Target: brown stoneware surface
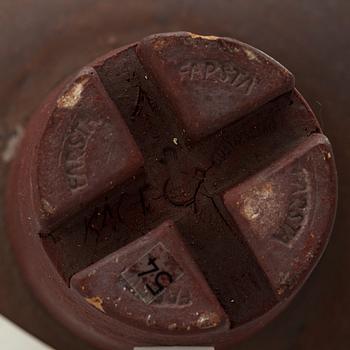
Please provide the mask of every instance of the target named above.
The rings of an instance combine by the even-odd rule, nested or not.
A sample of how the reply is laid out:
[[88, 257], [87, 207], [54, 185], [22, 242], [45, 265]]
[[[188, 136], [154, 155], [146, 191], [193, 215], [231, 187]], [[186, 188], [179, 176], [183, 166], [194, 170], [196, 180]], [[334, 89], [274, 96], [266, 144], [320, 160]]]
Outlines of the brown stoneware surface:
[[162, 224], [142, 237], [73, 276], [70, 283], [73, 288], [84, 297], [86, 301], [112, 317], [119, 317], [124, 318], [126, 322], [135, 322], [146, 328], [154, 328], [165, 331], [171, 331], [175, 330], [184, 332], [226, 329], [230, 327], [226, 316], [200, 271], [193, 261], [180, 235], [173, 222], [169, 221]]
[[[333, 225], [337, 194], [337, 179], [331, 147], [308, 104], [295, 89], [293, 75], [271, 58], [248, 46], [232, 39], [178, 32], [147, 37], [139, 42], [113, 51], [97, 59], [51, 93], [31, 119], [10, 173], [7, 191], [7, 230], [24, 274], [40, 301], [64, 324], [79, 336], [102, 349], [131, 349], [137, 345], [212, 345], [217, 349], [228, 349], [265, 325], [282, 310], [301, 287], [324, 251]], [[170, 313], [168, 299], [185, 287], [188, 295], [188, 304], [174, 303]]]
[[[279, 2], [267, 0], [250, 3], [243, 1], [228, 2], [192, 1], [147, 1], [131, 3], [84, 1], [27, 1], [4, 1], [0, 4], [0, 27], [3, 33], [0, 60], [2, 68], [0, 135], [1, 164], [1, 189], [5, 192], [5, 176], [16, 145], [30, 116], [40, 105], [52, 88], [99, 55], [153, 33], [184, 30], [215, 36], [232, 37], [261, 49], [284, 64], [296, 76], [296, 85], [312, 106], [333, 146], [334, 155], [328, 151], [327, 142], [321, 142], [327, 159], [317, 161], [314, 165], [337, 163], [340, 193], [337, 220], [329, 247], [319, 266], [288, 309], [262, 331], [234, 347], [238, 349], [348, 349], [350, 344], [348, 315], [350, 311], [348, 277], [350, 265], [348, 250], [349, 204], [349, 119], [347, 115], [348, 87], [350, 80], [347, 64], [350, 59], [348, 40], [350, 7], [347, 1], [311, 1], [300, 4], [292, 1]], [[249, 156], [232, 161], [232, 143], [214, 144], [216, 163], [226, 162], [224, 167], [212, 169], [212, 176], [224, 180], [215, 184], [203, 181], [203, 171], [195, 172], [190, 181], [179, 172], [167, 185], [167, 201], [172, 205], [189, 204], [198, 185], [214, 198], [210, 204], [205, 197], [198, 199], [199, 212], [205, 212], [213, 203], [225, 213], [225, 218], [235, 234], [227, 244], [239, 244], [239, 234], [247, 238], [247, 244], [242, 245], [240, 260], [248, 257], [244, 252], [254, 250], [248, 239], [255, 232], [236, 211], [236, 219], [222, 206], [218, 195], [232, 191], [232, 197], [241, 195], [246, 186], [257, 179], [260, 171], [267, 171], [272, 181], [279, 182], [278, 173], [271, 168], [291, 150], [301, 144], [305, 136], [319, 131], [318, 124], [309, 112], [297, 91], [266, 104], [256, 112], [242, 118], [239, 112], [231, 113], [229, 121], [241, 118], [238, 122], [244, 133], [226, 127], [223, 132], [235, 139], [234, 149]], [[42, 278], [48, 267], [63, 277], [60, 288], [65, 289], [71, 275], [120, 248], [113, 235], [115, 222], [111, 214], [120, 197], [117, 190], [112, 205], [92, 194], [90, 199], [99, 201], [95, 207], [81, 207], [86, 213], [83, 227], [73, 216], [64, 235], [55, 219], [48, 225], [55, 230], [42, 233], [41, 239], [27, 257], [40, 261], [40, 269], [36, 271], [38, 284], [53, 291], [49, 297], [53, 304], [62, 299], [62, 293], [55, 292], [56, 284]], [[0, 312], [57, 349], [95, 349], [56, 321], [34, 297], [19, 271], [1, 220]], [[159, 90], [145, 79], [135, 78], [125, 91], [118, 90], [119, 84], [107, 84], [113, 79], [121, 81], [126, 77], [118, 73], [112, 78], [109, 73], [116, 55], [110, 54], [92, 64], [112, 102], [121, 101], [117, 108], [102, 106], [116, 116], [151, 114], [156, 103], [143, 92]], [[121, 232], [129, 231], [141, 224], [145, 233], [156, 227], [142, 221], [144, 206], [136, 207], [134, 200], [133, 183], [143, 187], [142, 170], [138, 176], [124, 183], [130, 195], [121, 208], [122, 218], [128, 223]], [[211, 271], [189, 242], [201, 234], [201, 226], [180, 210], [171, 216], [180, 233], [193, 232], [186, 244], [200, 270]], [[161, 81], [161, 67], [148, 65], [146, 70], [139, 66], [138, 75], [154, 70], [150, 80], [156, 78], [163, 95], [184, 81]], [[211, 56], [208, 61], [200, 63], [195, 77], [203, 79], [203, 69], [208, 73], [212, 84], [217, 83], [221, 64], [215, 65]], [[181, 166], [186, 170], [190, 168], [184, 156], [175, 161], [170, 150], [164, 155], [172, 174]], [[132, 47], [128, 47], [127, 53], [119, 61], [120, 72], [125, 72], [128, 66], [139, 64]], [[189, 146], [191, 141], [213, 133], [223, 125], [213, 126], [207, 123], [203, 126], [208, 129], [185, 140]], [[210, 224], [213, 231], [222, 229], [218, 224], [223, 220], [203, 215], [201, 222], [204, 227]], [[271, 261], [265, 261], [266, 283], [273, 282], [276, 270]], [[151, 222], [159, 224], [169, 213], [167, 207], [162, 213], [160, 204]], [[27, 233], [39, 229], [38, 223], [28, 222], [23, 238], [23, 245], [31, 240]], [[228, 313], [237, 317], [233, 324], [245, 321], [234, 302]], [[66, 81], [51, 96], [51, 101], [57, 101], [70, 81]], [[187, 187], [186, 196], [177, 196], [178, 181]], [[85, 241], [85, 260], [80, 262], [79, 245]], [[61, 248], [78, 247], [60, 256], [54, 245]], [[140, 237], [136, 235], [119, 243], [126, 246]], [[205, 276], [211, 287], [215, 282], [216, 274]], [[81, 309], [81, 319], [89, 319], [93, 314]], [[185, 125], [186, 119], [174, 118], [175, 125]], [[175, 97], [170, 110], [181, 109]], [[237, 166], [248, 170], [245, 174], [233, 172]], [[196, 153], [206, 152], [208, 146], [204, 143]], [[54, 265], [42, 259], [48, 252]], [[132, 133], [137, 145], [143, 137]], [[231, 187], [225, 180], [229, 174], [233, 176]], [[256, 167], [248, 168], [253, 159], [257, 160]], [[26, 167], [21, 176], [31, 176]], [[247, 132], [252, 145], [244, 142]], [[194, 103], [198, 96], [189, 94]], [[184, 75], [189, 77], [189, 69], [184, 69]], [[2, 195], [1, 210], [3, 215], [4, 204]], [[262, 240], [259, 247], [268, 248]], [[38, 124], [38, 135], [43, 126]], [[170, 127], [168, 136], [174, 136]], [[34, 213], [24, 213], [28, 218]], [[252, 149], [259, 150], [255, 156]], [[35, 269], [28, 265], [27, 271]], [[204, 250], [203, 256], [211, 252]], [[214, 250], [212, 256], [219, 256]], [[108, 244], [110, 236], [113, 244]]]

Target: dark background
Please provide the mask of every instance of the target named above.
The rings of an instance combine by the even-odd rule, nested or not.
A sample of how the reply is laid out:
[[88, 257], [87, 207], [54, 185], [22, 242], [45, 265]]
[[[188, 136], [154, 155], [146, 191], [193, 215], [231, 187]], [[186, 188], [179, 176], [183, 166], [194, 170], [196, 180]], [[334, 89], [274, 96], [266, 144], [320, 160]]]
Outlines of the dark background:
[[138, 1], [48, 0], [0, 0], [0, 235], [0, 312], [27, 330], [59, 350], [92, 350], [89, 346], [83, 343], [57, 323], [33, 297], [22, 279], [7, 240], [3, 220], [3, 197], [6, 175], [9, 163], [7, 159], [9, 145], [25, 124], [31, 114], [52, 87], [75, 70], [99, 55], [122, 45], [139, 39], [151, 33], [184, 30], [202, 34], [233, 37], [259, 48], [278, 60], [295, 74], [297, 87], [313, 107], [334, 147], [339, 176], [339, 201], [337, 217], [333, 235], [326, 253], [310, 279], [300, 293], [287, 310], [265, 329], [235, 348], [239, 350], [336, 349], [350, 349], [350, 253], [350, 217], [348, 209], [350, 202], [350, 115], [349, 111], [350, 75], [350, 0], [262, 0], [218, 1], [142, 0]]

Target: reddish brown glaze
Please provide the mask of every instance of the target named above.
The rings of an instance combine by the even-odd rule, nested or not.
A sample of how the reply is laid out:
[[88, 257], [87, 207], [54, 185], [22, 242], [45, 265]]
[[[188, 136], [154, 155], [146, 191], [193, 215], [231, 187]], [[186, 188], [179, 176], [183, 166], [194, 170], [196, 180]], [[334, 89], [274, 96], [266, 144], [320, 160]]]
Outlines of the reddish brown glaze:
[[315, 134], [299, 145], [287, 155], [272, 164], [267, 168], [236, 186], [226, 191], [223, 195], [223, 200], [226, 207], [231, 214], [254, 253], [279, 298], [283, 298], [285, 293], [290, 293], [308, 272], [314, 260], [322, 250], [327, 239], [327, 233], [332, 224], [327, 215], [331, 210], [329, 199], [335, 191], [335, 180], [333, 172], [331, 159], [332, 155], [330, 146], [328, 141], [323, 135]]
[[198, 332], [202, 330], [225, 331], [230, 327], [226, 316], [200, 271], [193, 261], [173, 222], [166, 222], [149, 233], [73, 276], [71, 280], [71, 287], [83, 296], [87, 302], [96, 308], [112, 317], [128, 320], [137, 321], [141, 327], [166, 331]]
[[206, 136], [235, 121], [269, 101], [291, 90], [294, 84], [294, 79], [291, 73], [272, 59], [260, 51], [230, 38], [204, 37], [195, 34], [185, 35], [181, 34], [175, 35], [156, 35], [141, 42], [137, 49], [142, 62], [157, 82], [159, 86], [169, 98], [176, 112], [176, 116], [181, 120], [189, 136], [195, 139]]
[[79, 210], [83, 202], [89, 202], [114, 188], [133, 176], [137, 175], [143, 164], [142, 156], [122, 117], [106, 92], [95, 71], [91, 67], [83, 70], [77, 75], [59, 98], [46, 125], [40, 142], [38, 154], [38, 181], [41, 216], [44, 222], [53, 223], [63, 220]]
[[200, 36], [188, 33], [176, 33], [153, 36], [110, 53], [89, 65], [51, 94], [31, 120], [20, 152], [13, 166], [9, 187], [7, 222], [22, 268], [39, 299], [63, 322], [75, 332], [100, 348], [129, 350], [138, 345], [211, 345], [223, 350], [262, 327], [285, 307], [305, 281], [320, 257], [327, 243], [333, 222], [336, 202], [336, 173], [331, 147], [309, 106], [295, 89], [293, 76], [277, 62], [259, 51], [232, 39]]

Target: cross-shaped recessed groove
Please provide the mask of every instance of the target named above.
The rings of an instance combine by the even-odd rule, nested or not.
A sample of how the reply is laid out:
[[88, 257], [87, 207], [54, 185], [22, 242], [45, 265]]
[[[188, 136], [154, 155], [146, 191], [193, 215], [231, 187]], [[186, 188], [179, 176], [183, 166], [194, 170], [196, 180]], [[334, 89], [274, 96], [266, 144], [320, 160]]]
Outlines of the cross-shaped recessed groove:
[[[55, 263], [63, 277], [68, 281], [73, 274], [144, 235], [168, 219], [173, 220], [190, 250], [192, 257], [203, 273], [208, 283], [234, 325], [242, 324], [264, 313], [277, 302], [277, 288], [270, 279], [249, 240], [244, 235], [244, 227], [223, 203], [220, 196], [252, 176], [284, 156], [304, 139], [318, 130], [318, 123], [296, 90], [290, 92], [292, 79], [288, 74], [272, 95], [268, 90], [267, 97], [256, 90], [257, 102], [249, 106], [249, 98], [234, 113], [222, 112], [224, 122], [218, 121], [212, 126], [208, 124], [209, 113], [202, 131], [183, 118], [189, 118], [180, 106], [181, 98], [186, 99], [186, 90], [174, 98], [165, 78], [159, 78], [159, 74], [166, 74], [166, 70], [154, 73], [155, 63], [145, 65], [145, 56], [140, 51], [148, 41], [141, 44], [141, 49], [134, 45], [105, 57], [93, 65], [104, 87], [122, 115], [144, 159], [144, 177], [137, 184], [127, 183], [124, 188], [119, 186], [98, 203], [93, 203], [70, 221], [48, 234], [43, 235], [43, 241], [48, 253]], [[179, 74], [195, 81], [210, 79], [210, 89], [227, 81], [217, 81], [214, 71], [220, 70], [212, 58], [200, 57], [200, 64], [196, 69], [193, 65]], [[236, 89], [234, 96], [241, 93], [250, 97], [262, 77], [249, 83], [231, 81], [230, 89]], [[205, 45], [205, 40], [189, 36], [186, 40], [186, 45]], [[220, 50], [235, 50], [231, 42], [220, 41]], [[242, 51], [248, 61], [259, 58], [254, 51]], [[281, 67], [277, 66], [275, 74], [279, 74]], [[198, 113], [198, 106], [190, 113]], [[172, 72], [168, 78], [175, 79]], [[141, 65], [138, 55], [143, 57]], [[249, 69], [244, 65], [244, 73]], [[207, 45], [214, 45], [210, 40]]]

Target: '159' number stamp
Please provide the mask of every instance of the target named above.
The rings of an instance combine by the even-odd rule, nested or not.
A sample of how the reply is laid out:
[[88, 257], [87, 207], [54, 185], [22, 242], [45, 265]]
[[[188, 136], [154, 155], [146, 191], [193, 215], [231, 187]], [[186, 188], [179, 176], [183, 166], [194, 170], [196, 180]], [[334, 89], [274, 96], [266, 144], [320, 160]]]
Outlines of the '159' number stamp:
[[159, 243], [143, 256], [133, 265], [124, 271], [122, 272], [122, 276], [128, 284], [137, 294], [145, 304], [149, 304], [165, 291], [169, 285], [173, 283], [185, 274], [179, 265], [162, 243]]

